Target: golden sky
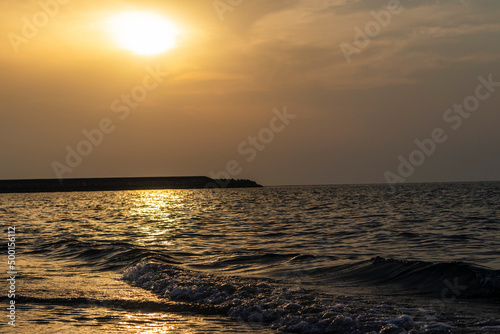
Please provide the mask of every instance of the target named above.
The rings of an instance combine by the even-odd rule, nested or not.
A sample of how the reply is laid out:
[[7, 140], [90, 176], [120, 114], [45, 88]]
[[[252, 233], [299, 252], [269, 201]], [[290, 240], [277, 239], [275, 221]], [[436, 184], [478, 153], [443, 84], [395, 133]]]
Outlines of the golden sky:
[[[308, 184], [385, 182], [385, 171], [397, 172], [400, 156], [407, 157], [417, 148], [414, 140], [430, 138], [434, 128], [442, 128], [448, 137], [405, 181], [447, 181], [500, 180], [500, 130], [500, 87], [454, 130], [455, 122], [443, 120], [446, 111], [475, 93], [480, 76], [500, 82], [500, 2], [496, 0], [389, 0], [241, 0], [137, 1], [9, 0], [0, 2], [0, 103], [0, 178], [57, 178], [54, 161], [67, 167], [62, 177], [213, 175], [228, 171], [228, 161], [239, 163], [230, 176], [237, 178], [250, 178], [264, 184]], [[153, 12], [175, 24], [179, 30], [176, 47], [156, 55], [140, 55], [120, 48], [109, 32], [107, 22], [121, 12]], [[69, 147], [76, 151], [87, 133], [99, 128], [104, 119], [110, 130], [89, 147], [79, 147], [88, 154], [69, 166], [66, 160]], [[271, 123], [285, 108], [290, 116], [269, 139]], [[142, 97], [125, 103], [122, 97], [133, 94]], [[258, 138], [257, 146], [251, 145], [251, 136]], [[359, 38], [359, 30], [367, 39]]]

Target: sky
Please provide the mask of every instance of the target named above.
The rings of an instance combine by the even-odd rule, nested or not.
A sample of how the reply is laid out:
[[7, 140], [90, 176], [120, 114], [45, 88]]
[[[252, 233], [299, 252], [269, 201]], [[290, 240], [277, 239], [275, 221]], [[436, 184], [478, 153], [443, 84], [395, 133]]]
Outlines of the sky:
[[[205, 175], [215, 177], [248, 178], [265, 185], [477, 181], [500, 180], [500, 20], [500, 0], [238, 0], [142, 1], [9, 0], [0, 2], [0, 179], [163, 176]], [[154, 12], [178, 26], [175, 47], [158, 55], [142, 55], [121, 48], [109, 31], [107, 22], [121, 12]]]

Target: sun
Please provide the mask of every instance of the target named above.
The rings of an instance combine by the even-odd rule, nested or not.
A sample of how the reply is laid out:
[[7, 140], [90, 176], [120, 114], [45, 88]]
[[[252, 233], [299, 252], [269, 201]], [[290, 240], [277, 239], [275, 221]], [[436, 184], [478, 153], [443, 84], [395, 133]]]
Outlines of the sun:
[[176, 46], [176, 40], [179, 30], [175, 24], [162, 16], [154, 13], [133, 11], [122, 13], [112, 17], [108, 23], [109, 30], [114, 37], [118, 45], [125, 49], [140, 55], [153, 55], [162, 53]]

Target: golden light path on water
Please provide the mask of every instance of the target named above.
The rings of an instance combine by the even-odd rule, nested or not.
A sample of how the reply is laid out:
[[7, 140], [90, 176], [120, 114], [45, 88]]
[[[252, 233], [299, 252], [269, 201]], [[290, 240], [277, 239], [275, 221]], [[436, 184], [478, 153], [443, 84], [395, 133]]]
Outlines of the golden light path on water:
[[178, 214], [186, 205], [184, 202], [188, 194], [186, 191], [170, 191], [166, 192], [160, 191], [142, 191], [137, 194], [133, 200], [132, 206], [129, 211], [131, 216], [140, 218], [140, 222], [135, 226], [142, 237], [136, 240], [136, 243], [141, 246], [150, 245], [162, 245], [167, 246], [174, 242], [170, 237], [174, 231], [178, 231], [183, 229], [181, 222], [183, 217]]

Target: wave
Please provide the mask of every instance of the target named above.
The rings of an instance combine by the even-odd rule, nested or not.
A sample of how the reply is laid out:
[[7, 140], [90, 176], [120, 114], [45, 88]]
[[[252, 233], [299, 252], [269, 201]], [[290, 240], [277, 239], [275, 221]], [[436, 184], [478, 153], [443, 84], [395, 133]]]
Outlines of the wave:
[[[233, 272], [233, 274], [246, 273], [277, 279], [292, 278], [296, 276], [304, 281], [308, 280], [327, 284], [337, 282], [344, 282], [381, 287], [385, 286], [410, 294], [445, 294], [459, 298], [477, 297], [500, 298], [500, 270], [493, 270], [462, 262], [431, 262], [375, 257], [368, 260], [339, 265], [335, 264], [340, 258], [331, 256], [320, 256], [296, 253], [260, 253], [258, 254], [242, 254], [223, 257], [207, 262], [191, 263], [189, 267], [196, 270]], [[152, 260], [167, 264], [181, 265], [197, 254], [182, 252], [173, 252], [167, 253], [129, 243], [112, 241], [99, 243], [71, 238], [64, 238], [56, 241], [45, 242], [34, 245], [29, 253], [36, 254], [49, 254], [58, 258], [80, 260], [98, 270], [120, 270], [143, 261]]]
[[462, 262], [431, 262], [375, 257], [367, 260], [338, 265], [339, 257], [294, 253], [274, 253], [236, 254], [226, 257], [219, 257], [207, 262], [193, 262], [192, 259], [200, 255], [183, 252], [165, 252], [136, 245], [126, 242], [107, 241], [95, 242], [66, 237], [55, 241], [36, 243], [28, 253], [35, 254], [48, 254], [63, 259], [77, 259], [99, 270], [120, 270], [145, 260], [156, 260], [162, 263], [179, 265], [184, 263], [189, 259], [191, 269], [210, 271], [223, 271], [235, 274], [243, 272], [276, 279], [282, 279], [286, 276], [291, 277], [298, 273], [300, 277], [326, 284], [341, 281], [378, 286], [389, 285], [391, 289], [398, 288], [403, 292], [411, 294], [452, 294], [457, 298], [472, 297], [490, 297], [500, 298], [500, 270], [493, 270]]
[[84, 261], [87, 264], [99, 270], [113, 270], [122, 269], [127, 266], [138, 262], [144, 259], [154, 259], [168, 263], [176, 264], [181, 263], [175, 259], [175, 253], [168, 255], [161, 252], [140, 247], [129, 243], [121, 242], [99, 242], [99, 243], [84, 241], [77, 239], [65, 238], [57, 241], [40, 243], [34, 246], [32, 250], [26, 253], [33, 254], [48, 254], [64, 260], [71, 259], [76, 259]]
[[347, 268], [343, 274], [344, 278], [349, 278], [354, 281], [372, 284], [398, 286], [407, 291], [411, 291], [416, 294], [442, 294], [453, 295], [458, 298], [465, 297], [500, 297], [500, 270], [493, 270], [461, 262], [436, 263], [420, 261], [402, 260], [378, 257], [374, 257], [370, 261]]
[[392, 290], [398, 289], [402, 292], [409, 294], [420, 294], [439, 295], [451, 292], [455, 298], [474, 297], [500, 298], [500, 270], [494, 270], [476, 265], [463, 262], [431, 262], [374, 257], [369, 260], [333, 265], [339, 258], [330, 256], [298, 255], [287, 262], [288, 266], [282, 266], [287, 271], [281, 270], [277, 271], [279, 275], [300, 278], [304, 281], [312, 281], [326, 285], [331, 283], [346, 282], [350, 284], [365, 285], [377, 288], [387, 286]]
[[217, 275], [189, 270], [176, 266], [155, 261], [142, 261], [126, 269], [123, 274], [123, 279], [133, 285], [149, 290], [169, 300], [190, 305], [195, 309], [199, 306], [201, 311], [207, 308], [249, 324], [268, 325], [271, 329], [299, 333], [399, 333], [412, 330], [436, 333], [445, 329], [452, 334], [455, 328], [451, 325], [426, 321], [421, 319], [416, 320], [410, 315], [401, 313], [401, 309], [393, 306], [362, 303], [349, 299], [346, 303], [337, 298], [333, 300], [317, 293], [298, 288], [291, 288], [275, 282], [250, 278]]

